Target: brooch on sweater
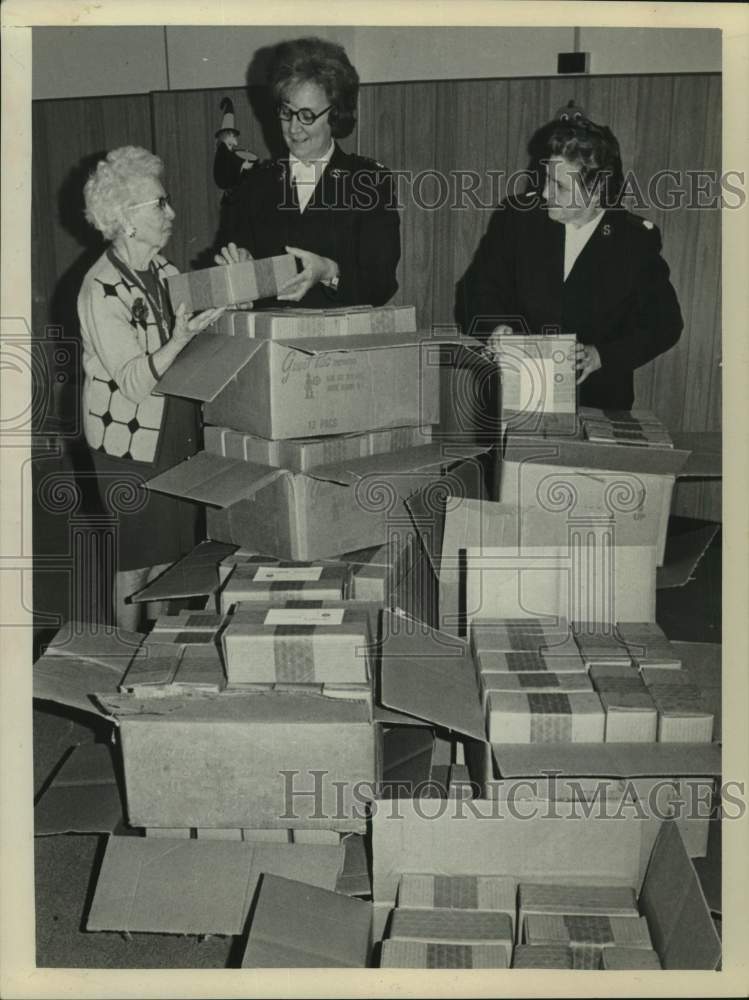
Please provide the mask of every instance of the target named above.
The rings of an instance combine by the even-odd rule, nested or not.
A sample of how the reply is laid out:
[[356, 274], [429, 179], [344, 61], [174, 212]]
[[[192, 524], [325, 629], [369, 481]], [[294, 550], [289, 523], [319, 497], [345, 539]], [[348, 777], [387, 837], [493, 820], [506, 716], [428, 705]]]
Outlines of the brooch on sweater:
[[131, 314], [133, 324], [139, 324], [144, 330], [147, 326], [148, 318], [148, 308], [143, 298], [139, 296], [132, 305]]

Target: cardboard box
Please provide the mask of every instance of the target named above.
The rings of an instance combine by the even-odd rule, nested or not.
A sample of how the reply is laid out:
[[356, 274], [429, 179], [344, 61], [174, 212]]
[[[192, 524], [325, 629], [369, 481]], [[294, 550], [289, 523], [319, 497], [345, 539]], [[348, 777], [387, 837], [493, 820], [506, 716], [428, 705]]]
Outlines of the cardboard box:
[[524, 334], [498, 337], [498, 360], [501, 376], [502, 414], [515, 433], [537, 433], [540, 429], [552, 426], [560, 432], [572, 433], [576, 420], [576, 401], [575, 334], [563, 335], [559, 334], [536, 337]]
[[365, 968], [370, 951], [371, 907], [364, 901], [268, 873], [263, 878], [258, 893], [241, 968]]
[[642, 948], [636, 948], [609, 946], [602, 949], [601, 954], [601, 969], [613, 971], [637, 971], [660, 970], [662, 967], [655, 951]]
[[586, 673], [555, 673], [547, 671], [536, 672], [515, 674], [506, 672], [486, 672], [481, 675], [481, 685], [485, 706], [489, 691], [504, 692], [556, 692], [561, 693], [592, 692], [593, 687]]
[[573, 964], [572, 950], [564, 945], [517, 945], [513, 954], [512, 969], [518, 969], [573, 970]]
[[658, 742], [697, 743], [710, 743], [713, 735], [713, 715], [705, 709], [699, 689], [686, 685], [652, 685], [649, 689], [658, 712]]
[[350, 336], [354, 335], [415, 332], [416, 328], [415, 306], [398, 306], [390, 305], [377, 308], [363, 305], [359, 306], [327, 309], [291, 308], [259, 311], [249, 310], [229, 310], [220, 317], [215, 325], [216, 331], [221, 334], [277, 340], [316, 337]]
[[529, 944], [542, 945], [565, 944], [571, 948], [573, 957], [573, 969], [596, 969], [600, 967], [601, 950], [610, 945], [652, 949], [647, 922], [645, 917], [587, 916], [548, 914], [530, 914], [525, 918], [524, 927], [525, 940]]
[[664, 664], [660, 666], [645, 666], [640, 669], [639, 674], [643, 682], [647, 687], [667, 685], [690, 686], [694, 686], [692, 677], [687, 670], [679, 668], [674, 669], [672, 666]]
[[[555, 817], [542, 814], [521, 817], [503, 812], [497, 800], [447, 800], [436, 802], [428, 813], [425, 804], [399, 800], [397, 814], [379, 807], [373, 816], [373, 897], [376, 903], [393, 905], [401, 874], [425, 868], [447, 874], [468, 874], [475, 871], [517, 878], [521, 881], [551, 881], [569, 884], [593, 883], [626, 886], [638, 891], [638, 908], [650, 927], [653, 945], [665, 969], [714, 969], [720, 960], [720, 944], [698, 880], [673, 820], [657, 824], [658, 832], [653, 842], [651, 821], [634, 818], [612, 823], [609, 817], [575, 812], [572, 804], [558, 803]], [[643, 866], [642, 849], [650, 838]]]
[[517, 674], [545, 672], [558, 675], [570, 673], [586, 675], [585, 664], [579, 656], [566, 656], [562, 655], [547, 659], [542, 655], [532, 651], [522, 652], [485, 652], [478, 653], [477, 664], [480, 674], [504, 672]]
[[599, 663], [595, 663], [590, 666], [588, 672], [590, 678], [594, 686], [609, 681], [620, 680], [637, 682], [642, 680], [639, 672], [633, 663], [626, 664], [622, 663], [611, 663], [607, 664]]
[[139, 698], [158, 697], [183, 693], [217, 693], [225, 688], [225, 674], [217, 648], [209, 644], [201, 644], [194, 646], [177, 645], [174, 655], [160, 655], [160, 647], [155, 647], [156, 656], [135, 657], [122, 679], [118, 689], [122, 692]]
[[465, 876], [408, 873], [403, 875], [398, 890], [398, 906], [405, 909], [451, 909], [493, 911], [503, 913], [510, 917], [514, 930], [517, 898], [517, 886], [513, 879], [485, 875]]
[[370, 432], [368, 436], [368, 454], [379, 454], [432, 443], [433, 437], [432, 428], [429, 424], [425, 426], [409, 426], [388, 428]]
[[313, 601], [337, 601], [343, 598], [349, 570], [344, 564], [313, 565], [302, 563], [295, 564], [286, 562], [272, 565], [237, 564], [221, 591], [221, 613], [227, 613], [236, 603], [282, 604], [290, 600]]
[[395, 939], [450, 944], [464, 943], [469, 944], [492, 944], [505, 946], [508, 964], [511, 956], [513, 939], [513, 922], [506, 913], [468, 909], [407, 909], [399, 907], [393, 911], [389, 937]]
[[183, 302], [188, 315], [196, 311], [277, 296], [279, 289], [297, 275], [296, 259], [290, 254], [212, 267], [201, 270], [172, 275], [166, 279], [174, 310]]
[[507, 952], [505, 946], [489, 944], [450, 944], [386, 939], [382, 944], [380, 967], [385, 968], [458, 969], [490, 969], [507, 968]]
[[[403, 499], [439, 480], [447, 466], [451, 477], [461, 475], [462, 465], [455, 463], [458, 457], [468, 460], [479, 451], [475, 446], [446, 456], [440, 446], [435, 444], [319, 468], [311, 476], [202, 453], [149, 481], [148, 488], [211, 505], [206, 517], [210, 536], [255, 549], [269, 549], [276, 555], [287, 559], [308, 560], [334, 556], [344, 551], [381, 544], [400, 532], [413, 530], [409, 513], [403, 506]], [[464, 462], [468, 474], [472, 474], [471, 464]]]
[[681, 661], [678, 655], [674, 651], [671, 643], [665, 644], [652, 644], [648, 646], [629, 646], [630, 653], [636, 666], [641, 670], [650, 668], [660, 671], [675, 672], [681, 668]]
[[487, 698], [487, 730], [490, 741], [507, 743], [568, 742], [603, 742], [605, 717], [598, 695], [594, 693], [521, 693], [490, 691]]
[[530, 914], [550, 914], [584, 916], [600, 915], [639, 918], [639, 914], [635, 893], [631, 887], [586, 885], [574, 886], [543, 883], [522, 883], [518, 888], [518, 908], [519, 931], [522, 937], [526, 917]]
[[301, 694], [268, 692], [255, 694], [223, 694], [213, 697], [149, 700], [149, 715], [142, 714], [142, 704], [131, 698], [130, 713], [119, 716], [129, 821], [133, 826], [277, 828], [318, 828], [363, 831], [365, 799], [375, 780], [374, 736], [366, 704]]
[[265, 608], [254, 611], [237, 611], [221, 636], [227, 677], [229, 684], [270, 681], [281, 682], [366, 684], [370, 675], [370, 640], [367, 614], [353, 606], [349, 608]]
[[333, 889], [343, 864], [344, 850], [339, 846], [247, 843], [221, 840], [140, 838], [111, 836], [108, 841], [86, 925], [88, 931], [112, 931], [239, 935], [243, 933], [260, 877], [273, 874], [303, 881], [322, 888]]
[[614, 631], [600, 628], [596, 623], [580, 622], [573, 625], [573, 631], [580, 654], [589, 669], [592, 665], [615, 665], [620, 664], [628, 667], [632, 665], [632, 660], [628, 647], [622, 643]]
[[642, 689], [607, 685], [597, 688], [601, 703], [605, 713], [605, 739], [606, 743], [619, 742], [641, 742], [652, 743], [656, 741], [658, 724], [658, 715], [654, 701], [645, 687], [641, 685]]
[[299, 339], [279, 342], [220, 335], [208, 329], [191, 340], [159, 381], [157, 389], [162, 393], [187, 397], [204, 403], [204, 422], [272, 439], [283, 439], [370, 431], [379, 428], [436, 424], [439, 419], [439, 342], [428, 333], [397, 334]]

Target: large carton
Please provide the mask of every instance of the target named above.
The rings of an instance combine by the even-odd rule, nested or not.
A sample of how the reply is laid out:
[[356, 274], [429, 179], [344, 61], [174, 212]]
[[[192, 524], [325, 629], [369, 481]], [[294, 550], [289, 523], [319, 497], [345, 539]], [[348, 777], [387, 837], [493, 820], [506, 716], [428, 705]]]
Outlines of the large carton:
[[267, 692], [256, 694], [224, 694], [213, 697], [148, 700], [148, 715], [135, 699], [119, 720], [129, 820], [134, 827], [319, 828], [361, 832], [364, 828], [363, 801], [375, 780], [374, 737], [366, 703], [304, 694]]
[[306, 475], [203, 452], [148, 481], [148, 488], [210, 505], [207, 515], [208, 534], [214, 539], [296, 560], [313, 560], [387, 542], [397, 535], [414, 531], [410, 514], [403, 504], [405, 498], [438, 482], [445, 469], [449, 468], [447, 489], [463, 476], [468, 489], [481, 490], [474, 482], [480, 479], [480, 471], [470, 462], [458, 463], [482, 451], [477, 445], [445, 451], [438, 443], [322, 467]]
[[204, 422], [273, 439], [280, 439], [361, 432], [388, 427], [435, 424], [439, 419], [439, 342], [425, 333], [391, 334], [270, 341], [223, 335], [206, 330], [192, 340], [160, 380], [156, 389], [162, 393], [187, 397], [204, 403]]

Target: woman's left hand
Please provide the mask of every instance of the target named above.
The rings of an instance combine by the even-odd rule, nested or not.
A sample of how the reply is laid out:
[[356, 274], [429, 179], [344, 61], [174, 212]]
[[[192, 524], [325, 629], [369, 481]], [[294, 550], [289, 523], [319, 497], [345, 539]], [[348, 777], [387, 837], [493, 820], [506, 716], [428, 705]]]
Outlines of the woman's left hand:
[[577, 382], [578, 385], [585, 381], [589, 375], [601, 368], [602, 364], [599, 353], [596, 347], [590, 344], [586, 345], [577, 342], [576, 347], [576, 355], [575, 362], [578, 373]]
[[329, 281], [338, 275], [337, 265], [331, 260], [311, 252], [296, 247], [286, 246], [285, 250], [300, 260], [303, 266], [303, 270], [283, 285], [277, 296], [278, 300], [293, 301], [300, 301], [307, 292], [316, 284], [322, 281]]

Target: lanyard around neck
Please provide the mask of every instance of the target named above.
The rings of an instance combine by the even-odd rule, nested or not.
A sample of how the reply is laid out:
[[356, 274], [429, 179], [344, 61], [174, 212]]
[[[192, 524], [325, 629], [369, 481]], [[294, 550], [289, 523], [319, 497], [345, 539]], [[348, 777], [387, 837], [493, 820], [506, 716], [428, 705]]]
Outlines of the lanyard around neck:
[[161, 346], [169, 341], [170, 325], [170, 308], [168, 299], [153, 262], [151, 262], [148, 269], [154, 279], [158, 293], [159, 301], [157, 302], [147, 287], [131, 268], [116, 255], [114, 248], [110, 247], [107, 252], [108, 258], [125, 280], [140, 289], [148, 302], [151, 312], [156, 322]]

